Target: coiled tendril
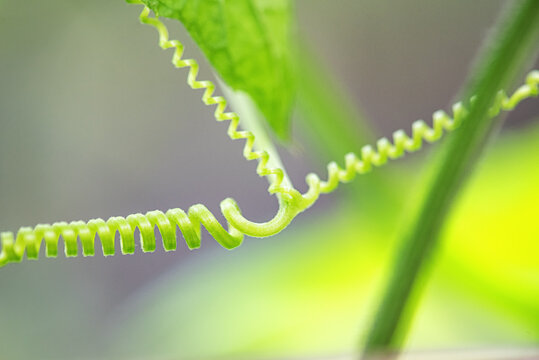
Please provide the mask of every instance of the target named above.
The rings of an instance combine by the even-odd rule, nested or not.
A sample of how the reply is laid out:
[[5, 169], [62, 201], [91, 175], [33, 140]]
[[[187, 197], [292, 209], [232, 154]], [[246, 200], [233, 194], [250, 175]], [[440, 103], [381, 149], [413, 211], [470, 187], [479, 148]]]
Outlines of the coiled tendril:
[[[187, 212], [180, 209], [172, 209], [164, 213], [157, 210], [125, 217], [112, 217], [107, 220], [95, 219], [86, 222], [80, 221], [40, 224], [33, 228], [21, 227], [15, 236], [12, 232], [0, 233], [1, 250], [0, 255], [0, 268], [8, 263], [21, 261], [26, 251], [28, 259], [37, 259], [43, 240], [45, 244], [47, 257], [57, 257], [60, 236], [64, 241], [65, 254], [69, 257], [78, 256], [79, 238], [84, 256], [95, 255], [95, 240], [97, 234], [101, 242], [103, 255], [115, 255], [115, 239], [118, 232], [122, 254], [132, 254], [135, 249], [135, 231], [139, 229], [141, 246], [145, 253], [156, 249], [155, 226], [161, 234], [164, 250], [169, 251], [175, 250], [177, 246], [176, 236], [178, 227], [190, 249], [199, 248], [201, 240], [201, 225], [205, 227], [213, 238], [225, 248], [231, 249], [240, 245], [244, 236], [265, 237], [273, 235], [284, 229], [296, 215], [308, 208], [317, 200], [320, 194], [332, 192], [341, 183], [352, 181], [357, 174], [363, 174], [372, 170], [373, 166], [382, 166], [390, 159], [397, 159], [406, 153], [420, 150], [424, 141], [434, 142], [440, 139], [444, 133], [452, 131], [458, 127], [467, 113], [466, 107], [460, 102], [452, 106], [453, 117], [441, 110], [434, 112], [432, 119], [432, 127], [422, 120], [415, 121], [412, 125], [412, 135], [408, 136], [404, 130], [393, 132], [393, 142], [384, 137], [378, 140], [375, 147], [367, 145], [362, 148], [360, 155], [350, 153], [345, 156], [345, 165], [343, 169], [335, 162], [330, 162], [327, 167], [328, 173], [327, 181], [322, 181], [314, 172], [306, 176], [308, 191], [302, 194], [292, 187], [283, 185], [283, 169], [268, 167], [269, 156], [267, 151], [253, 151], [255, 137], [250, 131], [238, 130], [239, 116], [234, 112], [225, 112], [227, 101], [221, 96], [213, 96], [215, 88], [214, 82], [197, 80], [199, 65], [194, 59], [181, 59], [185, 47], [177, 40], [169, 40], [166, 26], [156, 18], [149, 17], [150, 9], [145, 6], [140, 16], [141, 22], [153, 26], [159, 33], [159, 46], [164, 49], [174, 48], [172, 63], [176, 68], [189, 67], [187, 82], [192, 89], [205, 89], [201, 100], [207, 105], [216, 105], [214, 116], [217, 121], [229, 120], [228, 134], [231, 139], [246, 139], [242, 155], [248, 160], [258, 160], [257, 174], [270, 179], [269, 193], [279, 196], [279, 210], [273, 219], [264, 223], [252, 222], [243, 217], [237, 204], [232, 198], [221, 201], [221, 210], [228, 224], [228, 231], [218, 222], [213, 214], [202, 204], [192, 205]], [[513, 110], [522, 100], [539, 95], [539, 70], [528, 73], [525, 84], [520, 87], [509, 97], [504, 91], [499, 91], [489, 113], [492, 118], [501, 112]]]

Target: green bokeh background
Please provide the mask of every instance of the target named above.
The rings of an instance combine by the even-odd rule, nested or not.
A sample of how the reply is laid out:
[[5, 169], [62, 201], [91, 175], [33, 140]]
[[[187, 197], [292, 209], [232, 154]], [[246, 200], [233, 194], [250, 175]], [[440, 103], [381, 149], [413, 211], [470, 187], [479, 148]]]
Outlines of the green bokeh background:
[[[389, 165], [324, 198], [280, 235], [266, 240], [250, 239], [233, 252], [223, 250], [205, 234], [201, 250], [189, 251], [182, 244], [177, 252], [125, 256], [27, 261], [0, 269], [0, 357], [8, 359], [50, 359], [273, 358], [353, 355], [373, 313], [396, 241], [421, 185], [421, 170], [428, 159], [430, 149]], [[170, 53], [158, 49], [154, 29], [138, 24], [139, 7], [119, 1], [76, 2], [60, 0], [46, 1], [0, 1], [0, 200], [0, 230], [12, 230], [37, 223], [118, 215], [204, 203], [217, 214], [220, 200], [233, 196], [250, 219], [270, 219], [278, 205], [267, 193], [265, 180], [257, 178], [254, 165], [241, 158], [242, 144], [228, 141], [225, 124], [214, 124], [212, 113], [185, 84], [185, 73], [170, 66]], [[430, 269], [406, 348], [412, 350], [535, 348], [539, 343], [539, 166], [538, 100], [528, 100], [509, 116], [506, 128], [492, 146], [466, 188], [446, 228], [443, 245]], [[347, 97], [370, 121], [376, 135], [386, 135], [449, 104], [462, 83], [471, 62], [504, 1], [429, 1], [378, 2], [297, 0], [296, 11], [301, 34], [321, 63], [325, 64]], [[328, 146], [309, 131], [308, 119], [298, 117], [294, 123], [292, 152], [281, 151], [292, 181], [302, 190], [303, 176], [313, 168], [322, 173]], [[174, 36], [186, 41], [188, 55], [202, 62], [201, 78], [212, 78], [212, 72], [179, 24], [168, 22]]]

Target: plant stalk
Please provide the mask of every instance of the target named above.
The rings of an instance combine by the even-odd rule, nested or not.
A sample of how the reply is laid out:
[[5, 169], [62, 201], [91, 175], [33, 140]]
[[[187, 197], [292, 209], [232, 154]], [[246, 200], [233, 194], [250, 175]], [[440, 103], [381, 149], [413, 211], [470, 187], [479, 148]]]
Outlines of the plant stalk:
[[[409, 321], [402, 321], [411, 319], [413, 307], [410, 301], [411, 295], [417, 300], [417, 279], [433, 256], [434, 250], [438, 244], [442, 227], [459, 191], [468, 177], [490, 138], [502, 124], [501, 117], [490, 119], [488, 113], [498, 91], [510, 86], [535, 51], [539, 41], [539, 0], [524, 0], [514, 2], [490, 39], [489, 46], [482, 54], [473, 75], [466, 85], [463, 94], [463, 99], [467, 99], [465, 104], [469, 111], [462, 121], [462, 125], [449, 137], [435, 160], [434, 174], [427, 189], [426, 194], [401, 242], [395, 257], [393, 269], [372, 325], [368, 332], [364, 349], [364, 355], [370, 356], [397, 350], [405, 338]], [[477, 98], [471, 104], [469, 100], [474, 94]]]

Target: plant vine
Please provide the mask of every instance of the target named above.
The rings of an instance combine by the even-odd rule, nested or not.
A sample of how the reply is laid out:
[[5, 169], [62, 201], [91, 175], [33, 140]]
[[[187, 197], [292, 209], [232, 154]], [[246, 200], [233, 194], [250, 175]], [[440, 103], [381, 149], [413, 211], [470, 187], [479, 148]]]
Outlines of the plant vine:
[[[180, 41], [169, 39], [167, 28], [157, 17], [150, 17], [150, 9], [145, 5], [139, 20], [155, 28], [159, 35], [159, 46], [164, 49], [174, 49], [172, 64], [178, 68], [189, 67], [187, 82], [192, 89], [204, 89], [202, 100], [205, 105], [215, 105], [214, 117], [218, 121], [229, 121], [228, 136], [232, 139], [245, 139], [243, 155], [247, 160], [258, 160], [257, 175], [267, 177], [270, 183], [268, 191], [279, 198], [279, 210], [272, 220], [261, 223], [252, 222], [243, 216], [237, 203], [231, 197], [222, 201], [220, 207], [228, 226], [227, 231], [203, 204], [192, 205], [187, 211], [177, 208], [163, 212], [158, 210], [121, 217], [112, 217], [107, 220], [95, 219], [88, 221], [59, 222], [51, 224], [40, 224], [34, 227], [21, 227], [17, 233], [7, 232], [0, 233], [0, 268], [11, 262], [20, 262], [26, 253], [28, 259], [37, 259], [43, 242], [45, 242], [46, 257], [57, 257], [60, 237], [64, 242], [64, 250], [67, 257], [77, 256], [79, 251], [78, 238], [82, 246], [82, 255], [89, 256], [95, 255], [95, 238], [99, 237], [104, 255], [115, 255], [115, 233], [119, 233], [122, 254], [130, 254], [135, 252], [135, 231], [139, 229], [141, 246], [144, 253], [156, 250], [155, 226], [162, 236], [163, 248], [167, 251], [176, 250], [178, 227], [189, 249], [199, 248], [201, 241], [201, 226], [205, 227], [212, 237], [227, 250], [240, 246], [245, 235], [253, 237], [266, 237], [279, 233], [299, 214], [314, 204], [320, 195], [334, 191], [340, 183], [350, 182], [359, 174], [363, 174], [385, 164], [388, 160], [400, 158], [408, 152], [414, 152], [422, 148], [424, 142], [436, 142], [446, 133], [457, 129], [468, 111], [461, 101], [452, 106], [452, 116], [441, 110], [434, 112], [431, 127], [423, 120], [414, 121], [410, 137], [404, 130], [394, 131], [392, 141], [384, 137], [376, 141], [376, 146], [366, 145], [361, 149], [360, 156], [350, 152], [344, 159], [344, 167], [340, 167], [336, 162], [330, 162], [327, 167], [328, 175], [325, 181], [312, 172], [305, 177], [309, 189], [303, 194], [283, 180], [284, 172], [282, 168], [268, 166], [270, 156], [267, 151], [253, 149], [255, 136], [249, 131], [239, 129], [240, 119], [237, 113], [226, 111], [227, 102], [223, 96], [214, 96], [215, 86], [214, 82], [197, 80], [199, 66], [195, 59], [182, 59], [184, 47]], [[501, 111], [512, 111], [522, 100], [539, 95], [539, 70], [534, 70], [527, 75], [525, 84], [521, 86], [509, 97], [503, 90], [499, 91], [488, 115], [495, 118]]]

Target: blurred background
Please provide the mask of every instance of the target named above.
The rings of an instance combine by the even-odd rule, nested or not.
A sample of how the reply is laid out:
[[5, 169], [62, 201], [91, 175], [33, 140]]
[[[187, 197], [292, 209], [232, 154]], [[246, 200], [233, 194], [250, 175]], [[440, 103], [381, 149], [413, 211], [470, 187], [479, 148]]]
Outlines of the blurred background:
[[[0, 269], [0, 358], [12, 359], [313, 358], [354, 354], [367, 330], [402, 222], [422, 181], [418, 175], [429, 157], [428, 150], [389, 165], [324, 198], [311, 209], [297, 218], [287, 230], [271, 239], [247, 239], [236, 251], [225, 251], [204, 232], [201, 249], [189, 251], [181, 239], [177, 251], [123, 256], [66, 259], [62, 257], [12, 264]], [[0, 200], [0, 230], [9, 231], [34, 224], [96, 218], [204, 204], [220, 217], [219, 202], [233, 196], [249, 219], [263, 221], [273, 217], [278, 203], [266, 193], [267, 181], [256, 176], [254, 162], [246, 162], [241, 155], [243, 143], [228, 140], [225, 124], [215, 124], [213, 110], [200, 103], [201, 94], [186, 87], [184, 70], [177, 70], [170, 64], [171, 52], [159, 49], [155, 30], [138, 22], [140, 7], [120, 1], [1, 1], [0, 6]], [[405, 349], [417, 351], [457, 349], [529, 349], [539, 344], [539, 224], [536, 219], [539, 200], [539, 149], [538, 101], [526, 101], [508, 117], [506, 125], [457, 204], [424, 291]], [[481, 44], [504, 4], [503, 0], [407, 1], [299, 0], [295, 2], [298, 31], [335, 84], [357, 110], [357, 118], [367, 118], [375, 136], [386, 136], [420, 118], [429, 119], [435, 109], [449, 109]], [[293, 122], [291, 150], [279, 149], [295, 186], [304, 190], [304, 177], [311, 169], [323, 174], [328, 151], [309, 128], [309, 119], [298, 111]], [[188, 54], [203, 64], [200, 78], [214, 78], [203, 57], [178, 22], [167, 21], [173, 35], [186, 43]]]

